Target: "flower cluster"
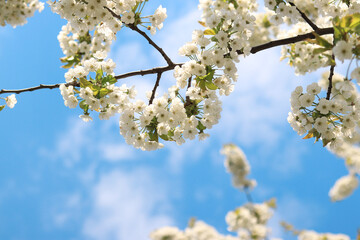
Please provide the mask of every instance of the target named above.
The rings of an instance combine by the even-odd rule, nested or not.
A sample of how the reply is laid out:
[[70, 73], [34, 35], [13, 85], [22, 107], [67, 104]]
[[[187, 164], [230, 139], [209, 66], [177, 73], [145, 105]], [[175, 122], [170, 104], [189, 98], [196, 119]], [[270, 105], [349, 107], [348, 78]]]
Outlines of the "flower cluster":
[[37, 11], [41, 12], [44, 8], [44, 3], [40, 2], [37, 0], [5, 0], [7, 1], [2, 0], [1, 2], [0, 0], [0, 26], [6, 26], [4, 25], [9, 24], [14, 27], [15, 27], [19, 25], [23, 25], [27, 22], [27, 18], [31, 17], [34, 15], [35, 11]]
[[292, 112], [289, 115], [288, 120], [292, 127], [300, 135], [308, 133], [305, 138], [310, 138], [314, 137], [318, 140], [321, 139], [325, 147], [329, 142], [334, 148], [337, 144], [341, 144], [340, 139], [344, 136], [352, 136], [355, 131], [356, 123], [360, 118], [360, 103], [356, 93], [354, 84], [350, 81], [344, 78], [338, 78], [334, 77], [334, 88], [333, 93], [335, 94], [332, 99], [322, 98], [318, 97], [321, 91], [321, 88], [318, 83], [313, 83], [307, 86], [305, 94], [303, 91], [303, 87], [299, 86], [293, 91], [290, 99]]
[[[184, 231], [180, 231], [178, 228], [172, 227], [164, 227], [154, 231], [150, 235], [151, 240], [163, 240], [167, 239], [178, 240], [192, 239], [203, 240], [213, 239], [220, 240], [233, 240], [237, 239], [250, 240], [256, 240], [265, 239], [270, 231], [270, 229], [266, 226], [273, 213], [272, 208], [276, 207], [275, 198], [267, 202], [259, 204], [255, 204], [250, 202], [228, 213], [225, 218], [228, 225], [228, 230], [237, 232], [237, 236], [223, 235], [217, 232], [216, 229], [201, 221], [190, 220], [189, 226]], [[234, 179], [238, 177], [243, 178], [249, 173], [250, 168], [245, 155], [240, 148], [232, 144], [229, 144], [224, 146], [221, 152], [226, 155], [225, 164], [226, 168], [233, 174]], [[241, 188], [249, 184], [242, 181]]]
[[[265, 239], [278, 240], [282, 240], [279, 238], [269, 238], [269, 234], [272, 230], [268, 225], [268, 220], [273, 216], [273, 211], [276, 207], [276, 198], [263, 203], [254, 203], [251, 201], [238, 208], [233, 211], [228, 212], [225, 218], [228, 226], [228, 230], [236, 232], [237, 236], [229, 235], [224, 235], [217, 232], [215, 228], [201, 221], [191, 219], [186, 229], [182, 231], [175, 227], [163, 227], [153, 231], [150, 235], [150, 240], [188, 240], [186, 239], [206, 240], [210, 239], [217, 240], [261, 240]], [[295, 230], [293, 226], [285, 222], [281, 223], [285, 230], [289, 231], [296, 235], [298, 240], [319, 240], [323, 239], [334, 240], [350, 240], [350, 237], [344, 234], [320, 233], [310, 230]], [[353, 186], [359, 183], [353, 176], [347, 176], [338, 181], [330, 192], [330, 196], [334, 196], [333, 200], [339, 200], [340, 197], [344, 197], [352, 192]], [[242, 172], [250, 168], [246, 160], [246, 157], [240, 148], [232, 144], [228, 144], [223, 147], [222, 151], [226, 156], [225, 162], [229, 162], [229, 156], [237, 159], [242, 162], [238, 169], [243, 168]]]
[[330, 100], [318, 97], [322, 89], [328, 89], [328, 73], [324, 73], [319, 83], [313, 83], [307, 87], [307, 93], [303, 92], [302, 87], [297, 87], [292, 94], [291, 101], [292, 112], [289, 115], [288, 120], [292, 127], [300, 135], [306, 134], [305, 139], [315, 137], [317, 142], [320, 138], [325, 146], [329, 144], [331, 150], [339, 156], [344, 158], [349, 171], [349, 175], [339, 179], [329, 193], [330, 198], [334, 201], [339, 201], [350, 195], [359, 184], [355, 174], [360, 174], [360, 150], [355, 144], [359, 142], [360, 136], [357, 130], [358, 123], [360, 119], [360, 99], [355, 86], [351, 81], [336, 73], [332, 79], [333, 86], [332, 90], [333, 96]]
[[350, 240], [350, 237], [344, 234], [340, 234], [324, 233], [318, 233], [314, 231], [308, 230], [303, 230], [305, 231], [301, 231], [298, 236], [298, 240], [317, 240], [321, 239], [334, 240]]
[[192, 223], [191, 222], [189, 227], [182, 231], [175, 227], [164, 227], [154, 231], [150, 235], [150, 240], [164, 240], [168, 239], [175, 240], [184, 240], [188, 239], [205, 240], [211, 239], [222, 240], [235, 240], [239, 238], [233, 236], [227, 235], [223, 235], [217, 232], [215, 228], [201, 221], [196, 221]]
[[227, 170], [227, 171], [231, 173], [233, 177], [233, 184], [234, 186], [242, 189], [245, 188], [252, 188], [256, 186], [256, 181], [254, 180], [250, 180], [246, 178], [247, 176], [250, 172], [250, 166], [247, 160], [245, 155], [240, 148], [235, 145], [231, 144], [227, 144], [226, 146], [225, 144], [223, 148], [220, 152], [226, 156], [225, 163], [224, 163]]
[[332, 201], [338, 201], [342, 200], [352, 194], [353, 191], [358, 187], [359, 181], [355, 174], [352, 174], [339, 178], [329, 192], [329, 195]]
[[272, 216], [272, 210], [268, 203], [255, 204], [253, 203], [249, 203], [238, 208], [234, 211], [230, 211], [226, 216], [226, 221], [228, 225], [228, 230], [237, 232], [241, 239], [265, 239], [267, 235], [271, 230], [266, 226], [268, 221]]
[[[252, 0], [200, 0], [199, 8], [203, 11], [201, 24], [206, 30], [195, 30], [192, 35], [192, 41], [179, 48], [179, 54], [188, 57], [190, 60], [173, 68], [176, 85], [172, 87], [160, 98], [149, 97], [149, 105], [142, 100], [130, 101], [136, 94], [129, 98], [126, 92], [127, 86], [115, 87], [116, 80], [112, 71], [116, 65], [110, 60], [104, 61], [117, 32], [123, 25], [130, 26], [142, 25], [143, 19], [141, 13], [146, 1], [137, 0], [114, 2], [103, 0], [85, 2], [78, 2], [71, 0], [62, 0], [51, 4], [53, 10], [69, 21], [59, 35], [60, 44], [66, 56], [62, 59], [66, 67], [73, 67], [65, 75], [67, 83], [80, 82], [80, 89], [75, 91], [70, 85], [69, 94], [63, 94], [66, 106], [75, 107], [79, 101], [84, 113], [81, 117], [87, 121], [91, 119], [89, 110], [100, 111], [100, 119], [107, 119], [117, 112], [121, 114], [119, 123], [121, 132], [127, 143], [144, 150], [153, 150], [164, 146], [160, 141], [173, 141], [180, 145], [187, 139], [193, 139], [197, 136], [201, 140], [207, 137], [206, 129], [210, 129], [220, 120], [221, 104], [218, 95], [229, 95], [234, 89], [234, 84], [237, 80], [237, 64], [239, 54], [249, 55], [252, 46], [268, 38], [270, 31], [260, 31], [261, 26], [274, 26], [280, 24], [276, 17], [291, 23], [300, 19], [300, 14], [294, 5], [286, 1], [265, 1], [266, 6], [270, 9], [270, 13], [263, 15], [255, 14], [257, 3]], [[348, 106], [344, 108], [344, 115], [339, 118], [337, 109], [332, 109], [325, 113], [328, 99], [318, 99], [319, 103], [314, 102], [316, 93], [305, 94], [301, 93], [292, 100], [293, 112], [290, 120], [296, 130], [301, 134], [307, 131], [318, 139], [322, 138], [325, 144], [336, 139], [337, 131], [343, 131], [350, 136], [354, 131], [352, 125], [355, 115], [351, 115]], [[316, 57], [314, 50], [319, 43], [328, 43], [326, 39], [320, 38], [314, 43], [301, 42], [291, 47], [290, 55], [292, 63], [301, 73], [304, 68], [310, 71], [329, 64], [329, 57]], [[152, 26], [146, 26], [152, 33], [161, 28], [166, 17], [166, 10], [160, 6], [153, 15], [147, 16]], [[249, 187], [255, 184], [243, 177], [247, 174], [233, 180], [236, 185]], [[302, 22], [294, 25], [293, 34], [298, 34], [306, 23]], [[114, 92], [121, 93], [121, 102], [108, 100]], [[348, 83], [338, 87], [341, 93], [347, 95]], [[319, 52], [326, 56], [330, 50], [328, 44], [326, 50]], [[336, 100], [336, 107], [342, 107], [343, 101]], [[103, 7], [92, 11], [96, 2]], [[98, 71], [105, 71], [107, 76], [99, 76]], [[95, 72], [97, 81], [88, 76]], [[71, 7], [78, 9], [70, 15]], [[330, 121], [334, 126], [324, 127]], [[302, 119], [307, 114], [307, 122]], [[274, 27], [272, 32], [279, 32]], [[317, 113], [310, 116], [310, 111]], [[342, 125], [341, 130], [335, 127]], [[302, 3], [304, 8], [309, 5]]]
[[[190, 61], [175, 67], [174, 72], [177, 84], [169, 89], [168, 93], [161, 97], [151, 99], [148, 105], [140, 100], [133, 102], [121, 98], [121, 107], [112, 102], [101, 100], [116, 91], [113, 86], [101, 84], [99, 79], [96, 83], [87, 77], [88, 73], [111, 68], [107, 76], [112, 75], [112, 60], [104, 61], [104, 56], [98, 58], [99, 52], [109, 52], [107, 31], [101, 30], [108, 19], [103, 17], [100, 25], [98, 21], [93, 36], [89, 33], [94, 29], [87, 26], [86, 21], [91, 15], [77, 13], [70, 16], [66, 15], [66, 0], [52, 4], [52, 9], [70, 22], [64, 27], [59, 37], [62, 48], [66, 57], [62, 60], [67, 63], [66, 67], [76, 66], [65, 74], [67, 83], [80, 82], [81, 88], [78, 94], [71, 85], [69, 91], [62, 91], [66, 105], [74, 108], [81, 97], [80, 105], [84, 110], [83, 120], [90, 120], [88, 109], [100, 111], [104, 120], [113, 114], [113, 111], [106, 115], [109, 108], [121, 113], [120, 123], [120, 132], [125, 138], [127, 143], [145, 150], [153, 150], [163, 146], [158, 140], [174, 141], [178, 144], [184, 143], [186, 139], [194, 139], [197, 135], [201, 141], [209, 135], [203, 131], [211, 128], [220, 120], [221, 103], [217, 95], [229, 95], [233, 90], [233, 83], [236, 79], [236, 70], [235, 63], [238, 55], [236, 51], [240, 50], [248, 53], [250, 48], [248, 41], [251, 36], [251, 30], [255, 24], [255, 17], [248, 12], [245, 7], [256, 10], [256, 4], [251, 1], [245, 1], [234, 4], [230, 2], [216, 1], [201, 2], [200, 7], [204, 9], [203, 20], [203, 25], [209, 28], [204, 31], [200, 30], [194, 31], [192, 41], [180, 48], [179, 53], [190, 58]], [[119, 11], [117, 5], [105, 5], [104, 11], [112, 18], [111, 12], [120, 15], [122, 22], [126, 24], [137, 24], [141, 22], [140, 11], [133, 9], [141, 5], [142, 1], [129, 1], [137, 4]], [[166, 16], [166, 10], [160, 6], [150, 18], [152, 26], [148, 28], [152, 31], [156, 28], [160, 29]], [[75, 5], [86, 12], [91, 3], [80, 3]], [[98, 89], [91, 89], [86, 82], [95, 85]], [[181, 91], [186, 88], [186, 96], [182, 98]], [[91, 98], [84, 98], [83, 92], [87, 93]], [[228, 16], [232, 16], [231, 20], [224, 21]], [[129, 13], [134, 13], [135, 20], [131, 20], [133, 15]], [[105, 79], [97, 74], [97, 78]], [[102, 88], [104, 93], [99, 95]], [[97, 103], [103, 101], [104, 105]]]
[[17, 102], [17, 98], [16, 100], [15, 94], [13, 94], [9, 95], [9, 96], [5, 98], [0, 98], [4, 100], [5, 100], [6, 104], [6, 105], [1, 105], [0, 106], [0, 111], [2, 111], [5, 107], [7, 105], [10, 108], [14, 108], [14, 107]]

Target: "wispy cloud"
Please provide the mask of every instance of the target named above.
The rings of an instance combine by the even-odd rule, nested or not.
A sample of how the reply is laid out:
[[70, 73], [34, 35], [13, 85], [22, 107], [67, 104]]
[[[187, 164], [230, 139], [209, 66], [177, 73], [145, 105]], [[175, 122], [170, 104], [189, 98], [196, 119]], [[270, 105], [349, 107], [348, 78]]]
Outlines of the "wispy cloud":
[[113, 162], [117, 161], [121, 161], [134, 159], [134, 149], [125, 143], [119, 133], [116, 117], [115, 117], [110, 120], [105, 122], [93, 121], [95, 122], [85, 123], [81, 119], [71, 118], [69, 119], [66, 130], [58, 134], [58, 136], [54, 146], [50, 148], [41, 147], [39, 150], [39, 154], [43, 157], [54, 160], [59, 159], [64, 162], [65, 166], [72, 167], [86, 156], [95, 160], [98, 158], [102, 160]]
[[221, 127], [219, 130], [222, 139], [233, 139], [239, 141], [242, 145], [251, 146], [257, 144], [273, 144], [277, 143], [281, 137], [281, 132], [286, 123], [287, 112], [289, 111], [289, 97], [292, 90], [297, 84], [294, 80], [293, 70], [289, 67], [279, 62], [279, 54], [274, 49], [270, 51], [253, 55], [241, 60], [238, 66], [239, 79], [235, 87], [235, 91], [228, 97], [223, 97], [223, 109], [221, 123]]
[[83, 231], [84, 235], [91, 239], [108, 240], [136, 239], [138, 240], [147, 239], [150, 232], [156, 228], [174, 224], [174, 220], [169, 217], [169, 205], [166, 188], [161, 180], [156, 178], [157, 174], [151, 170], [138, 168], [139, 169], [129, 172], [117, 170], [104, 174], [92, 189], [92, 209], [84, 224]]

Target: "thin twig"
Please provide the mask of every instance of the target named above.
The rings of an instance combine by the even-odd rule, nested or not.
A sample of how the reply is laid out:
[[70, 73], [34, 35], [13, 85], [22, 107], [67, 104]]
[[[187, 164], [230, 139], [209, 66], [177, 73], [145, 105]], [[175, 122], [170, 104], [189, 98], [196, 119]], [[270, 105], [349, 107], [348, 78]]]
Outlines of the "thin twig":
[[152, 104], [155, 97], [156, 91], [159, 85], [162, 73], [160, 72], [161, 73], [157, 73], [157, 77], [154, 87], [152, 91], [152, 94], [149, 100], [149, 105], [151, 105]]
[[249, 203], [253, 203], [253, 200], [248, 188], [244, 188], [244, 191], [246, 198]]
[[[173, 61], [169, 58], [169, 56], [165, 53], [163, 49], [158, 46], [146, 33], [139, 29], [136, 25], [132, 24], [126, 24], [130, 29], [137, 32], [145, 38], [148, 42], [151, 45], [160, 53], [167, 63], [170, 66], [174, 65]], [[121, 17], [115, 13], [109, 8], [105, 6], [104, 8], [108, 10], [112, 15], [114, 17], [120, 20], [121, 22]]]
[[[185, 107], [191, 104], [191, 100], [189, 96], [186, 96], [186, 100], [184, 104], [184, 108]], [[187, 90], [191, 87], [192, 77], [189, 77], [188, 81]]]
[[[59, 88], [61, 84], [45, 85], [47, 84], [41, 84], [38, 86], [23, 89], [13, 90], [8, 90], [4, 89], [0, 90], [0, 94], [11, 93], [19, 94], [23, 92], [28, 92], [43, 89], [52, 89]], [[78, 87], [80, 86], [79, 83], [75, 82], [70, 82], [72, 83], [65, 83], [65, 85], [66, 87], [71, 86]]]
[[332, 59], [334, 62], [331, 66], [330, 68], [329, 79], [328, 77], [329, 82], [329, 86], [328, 87], [326, 99], [329, 100], [330, 100], [331, 93], [332, 89], [332, 80], [334, 73], [335, 63], [335, 58], [333, 53], [332, 55]]
[[296, 10], [300, 13], [301, 17], [305, 20], [305, 22], [309, 24], [314, 31], [317, 31], [319, 28], [315, 23], [308, 18], [306, 14], [299, 9], [293, 2], [288, 1], [290, 5], [296, 7]]
[[151, 45], [159, 52], [168, 64], [170, 66], [172, 66], [174, 64], [167, 54], [165, 53], [163, 49], [158, 46], [146, 33], [142, 31], [136, 26], [132, 24], [128, 25], [130, 29], [131, 29], [137, 32], [145, 38], [149, 43]]
[[172, 70], [177, 66], [181, 66], [184, 64], [182, 63], [179, 63], [164, 67], [159, 67], [145, 70], [141, 70], [127, 73], [115, 76], [115, 79], [123, 79], [128, 77], [140, 75], [142, 76], [152, 74], [156, 74], [161, 73]]

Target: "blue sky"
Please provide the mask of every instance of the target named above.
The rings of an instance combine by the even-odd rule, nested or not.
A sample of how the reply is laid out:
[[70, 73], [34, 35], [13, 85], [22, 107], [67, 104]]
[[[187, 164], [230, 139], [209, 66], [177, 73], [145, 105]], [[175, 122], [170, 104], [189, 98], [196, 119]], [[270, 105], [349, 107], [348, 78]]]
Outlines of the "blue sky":
[[[360, 210], [357, 206], [360, 195], [359, 189], [349, 198], [339, 203], [331, 203], [327, 193], [336, 180], [347, 173], [343, 160], [335, 157], [319, 144], [313, 144], [312, 140], [302, 140], [291, 128], [286, 120], [289, 109], [289, 95], [297, 85], [305, 85], [318, 79], [321, 72], [296, 78], [292, 69], [279, 60], [281, 50], [277, 48], [242, 59], [239, 65], [239, 78], [234, 94], [223, 99], [222, 120], [210, 131], [211, 137], [204, 142], [192, 141], [180, 147], [172, 143], [166, 144], [164, 149], [153, 152], [143, 152], [126, 145], [118, 130], [118, 116], [106, 122], [95, 119], [92, 123], [83, 123], [78, 117], [80, 109], [67, 109], [58, 90], [43, 90], [17, 95], [18, 103], [14, 109], [6, 109], [1, 112], [0, 197], [0, 239], [37, 239], [99, 239], [103, 240], [146, 239], [151, 230], [161, 226], [172, 225], [183, 229], [191, 216], [215, 226], [221, 233], [226, 233], [225, 214], [245, 202], [245, 196], [231, 186], [231, 178], [225, 171], [223, 165], [224, 158], [218, 153], [222, 145], [231, 142], [240, 146], [247, 155], [252, 167], [252, 176], [258, 183], [252, 194], [257, 203], [274, 197], [278, 198], [278, 208], [271, 223], [274, 237], [290, 238], [277, 224], [281, 219], [290, 222], [298, 229], [311, 229], [321, 232], [344, 233], [355, 239]], [[29, 23], [15, 29], [10, 27], [0, 28], [0, 88], [13, 89], [33, 86], [43, 83], [63, 83], [65, 70], [60, 68], [62, 53], [57, 40], [57, 34], [65, 22], [46, 6], [45, 10], [29, 19]], [[168, 1], [161, 3], [168, 9], [168, 18], [154, 39], [177, 62], [183, 61], [177, 54], [177, 49], [191, 38], [191, 30], [198, 27], [199, 13], [196, 9], [196, 1]], [[117, 63], [116, 73], [165, 65], [158, 53], [149, 47], [141, 37], [127, 29], [122, 29], [110, 54]], [[151, 89], [155, 79], [153, 75], [142, 78], [133, 78], [122, 81], [139, 87], [140, 96]], [[159, 92], [163, 91], [175, 81], [170, 73], [164, 76]], [[153, 0], [154, 5], [148, 4], [149, 12], [153, 12], [161, 2]]]

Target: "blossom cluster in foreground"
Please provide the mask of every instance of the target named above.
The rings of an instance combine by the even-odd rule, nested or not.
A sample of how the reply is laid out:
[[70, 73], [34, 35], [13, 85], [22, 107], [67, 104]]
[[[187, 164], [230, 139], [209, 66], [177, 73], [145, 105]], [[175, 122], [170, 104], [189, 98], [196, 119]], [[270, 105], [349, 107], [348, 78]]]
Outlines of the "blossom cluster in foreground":
[[[183, 230], [173, 227], [163, 227], [153, 231], [150, 235], [151, 240], [225, 240], [261, 240], [265, 239], [276, 240], [282, 240], [279, 238], [275, 238], [272, 233], [268, 223], [273, 214], [276, 207], [276, 202], [274, 198], [270, 200], [262, 203], [254, 203], [250, 201], [232, 211], [227, 213], [225, 219], [228, 226], [228, 231], [237, 233], [236, 235], [228, 234], [221, 234], [213, 227], [200, 220], [191, 219], [187, 228]], [[229, 172], [232, 174], [233, 179], [243, 179], [249, 173], [250, 167], [245, 155], [240, 148], [232, 144], [226, 144], [220, 152], [226, 156], [225, 162], [225, 166], [229, 171], [229, 164], [235, 163], [235, 168], [231, 167]], [[318, 240], [322, 239], [333, 240], [350, 240], [349, 236], [342, 234], [320, 233], [310, 230], [294, 230], [291, 225], [285, 223], [285, 230], [291, 231], [297, 236], [298, 240]], [[241, 190], [249, 191], [247, 184], [243, 182]], [[233, 182], [235, 187], [239, 187], [239, 182]], [[232, 169], [236, 169], [234, 172]]]

